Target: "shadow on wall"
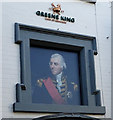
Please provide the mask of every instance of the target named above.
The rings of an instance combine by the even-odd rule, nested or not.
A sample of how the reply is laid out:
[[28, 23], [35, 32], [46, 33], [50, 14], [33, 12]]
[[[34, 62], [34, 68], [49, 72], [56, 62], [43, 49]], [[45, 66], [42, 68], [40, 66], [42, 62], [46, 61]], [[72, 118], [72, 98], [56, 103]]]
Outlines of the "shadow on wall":
[[94, 4], [96, 3], [96, 0], [79, 0], [81, 1], [88, 2]]

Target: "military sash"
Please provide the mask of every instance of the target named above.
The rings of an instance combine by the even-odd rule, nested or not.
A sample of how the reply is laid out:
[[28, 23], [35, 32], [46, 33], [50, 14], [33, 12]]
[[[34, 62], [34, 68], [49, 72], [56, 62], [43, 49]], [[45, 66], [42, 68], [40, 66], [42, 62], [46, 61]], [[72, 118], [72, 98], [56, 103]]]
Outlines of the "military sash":
[[58, 91], [52, 81], [50, 77], [46, 80], [43, 80], [43, 82], [48, 92], [52, 98], [55, 102], [55, 103], [60, 104], [66, 103], [65, 102], [61, 96], [60, 95]]

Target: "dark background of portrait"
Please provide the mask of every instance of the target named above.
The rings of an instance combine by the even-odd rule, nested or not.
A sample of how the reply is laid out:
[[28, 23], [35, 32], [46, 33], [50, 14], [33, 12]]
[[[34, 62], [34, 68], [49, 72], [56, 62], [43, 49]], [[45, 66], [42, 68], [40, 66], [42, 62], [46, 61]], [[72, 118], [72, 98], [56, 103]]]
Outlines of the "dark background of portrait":
[[[78, 86], [77, 95], [76, 94], [77, 98], [76, 97], [77, 104], [80, 104], [80, 87], [79, 70], [79, 54], [76, 52], [72, 52], [59, 50], [43, 48], [36, 47], [32, 46], [30, 49], [30, 56], [31, 72], [31, 81], [32, 93], [36, 86], [37, 81], [36, 83], [36, 81], [41, 78], [45, 78], [49, 76], [51, 72], [49, 67], [49, 63], [51, 55], [57, 53], [62, 55], [63, 56], [67, 66], [67, 69], [65, 71], [66, 75], [70, 77], [70, 79], [74, 81]], [[41, 94], [40, 92], [39, 94]]]

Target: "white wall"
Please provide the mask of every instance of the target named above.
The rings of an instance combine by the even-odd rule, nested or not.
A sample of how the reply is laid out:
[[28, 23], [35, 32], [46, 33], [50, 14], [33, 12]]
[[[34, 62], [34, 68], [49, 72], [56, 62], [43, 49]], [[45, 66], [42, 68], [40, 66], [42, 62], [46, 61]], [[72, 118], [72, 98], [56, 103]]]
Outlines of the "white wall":
[[[113, 111], [113, 101], [112, 103], [113, 99], [113, 62], [111, 64], [111, 111]], [[111, 41], [111, 46], [113, 46], [113, 1], [112, 3], [111, 16], [111, 38], [112, 36]], [[113, 56], [112, 52], [111, 52], [111, 61], [113, 60]], [[113, 114], [111, 114], [111, 116], [112, 120], [113, 120]], [[111, 51], [113, 50], [113, 47], [111, 47]]]
[[[97, 2], [96, 5], [96, 14], [97, 30], [97, 37], [98, 53], [99, 51], [98, 58], [98, 65], [97, 69], [99, 66], [100, 70], [100, 78], [96, 78], [100, 80], [97, 83], [97, 87], [101, 88], [102, 101], [104, 106], [106, 106], [106, 113], [105, 117], [109, 117], [110, 119], [111, 115], [111, 3], [109, 2]], [[99, 71], [95, 72], [98, 74], [97, 72]]]
[[[15, 44], [14, 41], [14, 23], [16, 22], [28, 25], [39, 26], [41, 27], [55, 29], [55, 30], [59, 28], [61, 31], [65, 31], [75, 33], [86, 35], [95, 36], [97, 37], [97, 41], [98, 49], [99, 54], [95, 57], [96, 67], [97, 88], [101, 90], [102, 94], [102, 99], [105, 98], [102, 102], [102, 104], [106, 106], [107, 110], [106, 117], [110, 117], [110, 102], [110, 93], [109, 93], [111, 89], [110, 82], [111, 78], [110, 77], [111, 72], [110, 71], [110, 44], [111, 40], [110, 35], [110, 29], [109, 31], [110, 25], [109, 21], [110, 19], [110, 3], [105, 4], [97, 3], [96, 5], [80, 1], [78, 3], [77, 0], [73, 0], [73, 2], [65, 2], [64, 4], [64, 0], [60, 3], [64, 12], [63, 16], [68, 16], [73, 17], [76, 19], [76, 23], [71, 23], [63, 24], [50, 21], [45, 21], [44, 18], [36, 16], [36, 11], [38, 10], [48, 12], [52, 12], [47, 9], [51, 6], [51, 2], [32, 2], [30, 3], [26, 2], [20, 3], [22, 2], [3, 2], [2, 11], [2, 32], [3, 40], [2, 38], [3, 45], [2, 43], [3, 50], [2, 54], [3, 54], [3, 64], [2, 93], [3, 93], [2, 98], [2, 113], [3, 111], [2, 117], [12, 117], [10, 118], [17, 117], [35, 117], [40, 115], [44, 115], [46, 114], [32, 113], [13, 113], [12, 104], [16, 101], [15, 94], [15, 87], [16, 83], [20, 82], [20, 72], [19, 49], [19, 45]], [[108, 39], [105, 37], [109, 36], [109, 38]], [[104, 12], [103, 14], [104, 8], [106, 12]], [[103, 117], [105, 116], [100, 116]]]
[[[2, 27], [0, 27], [0, 120], [2, 117], [1, 118], [2, 115]], [[2, 16], [2, 3], [0, 1], [0, 16]], [[0, 26], [2, 26], [2, 19], [0, 19]]]

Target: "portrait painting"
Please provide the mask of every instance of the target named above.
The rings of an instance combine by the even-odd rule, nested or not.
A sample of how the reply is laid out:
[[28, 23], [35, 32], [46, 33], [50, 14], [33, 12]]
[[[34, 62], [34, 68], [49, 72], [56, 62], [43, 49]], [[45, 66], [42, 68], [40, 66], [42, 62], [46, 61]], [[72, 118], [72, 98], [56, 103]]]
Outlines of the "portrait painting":
[[79, 105], [81, 104], [80, 91], [80, 87], [79, 68], [79, 54], [76, 52], [64, 51], [60, 50], [50, 49], [45, 48], [37, 47], [32, 46], [30, 49], [31, 67], [31, 76], [32, 94], [32, 102], [34, 103], [53, 104], [64, 104], [75, 105]]

